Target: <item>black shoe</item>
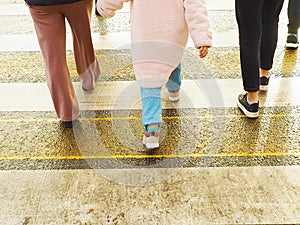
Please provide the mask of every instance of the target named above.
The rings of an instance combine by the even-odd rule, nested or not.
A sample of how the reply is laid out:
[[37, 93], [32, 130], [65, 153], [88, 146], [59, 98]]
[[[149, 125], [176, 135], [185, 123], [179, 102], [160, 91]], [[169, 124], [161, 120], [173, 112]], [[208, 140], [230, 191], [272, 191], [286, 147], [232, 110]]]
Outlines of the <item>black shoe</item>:
[[102, 17], [96, 8], [95, 9], [95, 15], [101, 17]]
[[82, 86], [82, 89], [86, 92], [88, 92], [92, 90], [89, 90]]
[[66, 128], [73, 128], [73, 125], [74, 121], [61, 121], [62, 125]]
[[260, 90], [265, 91], [269, 90], [268, 89], [268, 86], [270, 78], [268, 75], [268, 77], [264, 76], [261, 76], [260, 79]]
[[238, 97], [238, 99], [237, 104], [240, 109], [247, 117], [252, 118], [257, 118], [258, 116], [258, 111], [259, 103], [257, 103], [249, 104], [247, 100], [247, 93], [245, 94], [240, 94]]
[[287, 37], [286, 46], [285, 44], [286, 49], [290, 50], [294, 50], [298, 48], [299, 43], [298, 39], [298, 35], [296, 34], [289, 33]]
[[97, 8], [97, 0], [95, 0], [95, 15], [101, 17], [102, 17], [98, 11]]

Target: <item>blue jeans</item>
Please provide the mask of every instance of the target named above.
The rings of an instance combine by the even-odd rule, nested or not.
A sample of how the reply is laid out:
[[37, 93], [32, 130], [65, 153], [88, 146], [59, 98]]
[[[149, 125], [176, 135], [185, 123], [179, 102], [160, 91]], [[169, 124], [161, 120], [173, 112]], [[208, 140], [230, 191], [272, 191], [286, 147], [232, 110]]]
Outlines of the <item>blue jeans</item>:
[[[161, 93], [161, 89], [163, 88], [145, 88], [141, 87], [140, 90], [142, 101], [142, 123], [144, 126], [152, 124], [160, 124], [162, 121], [162, 112]], [[180, 88], [181, 84], [181, 64], [179, 64], [177, 68], [172, 72], [166, 85], [166, 88], [170, 91], [176, 91]]]
[[181, 64], [179, 64], [174, 70], [171, 74], [168, 81], [166, 85], [166, 87], [169, 91], [173, 92], [177, 91], [180, 87], [181, 85]]

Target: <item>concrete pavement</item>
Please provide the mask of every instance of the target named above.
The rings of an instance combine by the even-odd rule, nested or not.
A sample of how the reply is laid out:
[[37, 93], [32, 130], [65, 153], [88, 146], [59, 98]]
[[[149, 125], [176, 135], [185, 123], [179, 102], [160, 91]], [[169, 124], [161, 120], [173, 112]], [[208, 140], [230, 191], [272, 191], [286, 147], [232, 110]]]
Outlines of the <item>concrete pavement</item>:
[[[79, 86], [72, 53], [68, 50], [68, 60], [71, 76], [82, 108], [81, 117], [72, 129], [64, 129], [56, 118], [45, 82], [43, 64], [28, 11], [22, 0], [2, 0], [0, 4], [0, 195], [0, 225], [30, 224], [34, 225], [47, 224], [192, 224], [300, 224], [300, 206], [299, 202], [300, 184], [300, 169], [299, 82], [299, 53], [284, 50], [287, 17], [284, 10], [281, 15], [279, 44], [276, 52], [269, 92], [260, 94], [261, 110], [258, 120], [250, 120], [244, 117], [235, 105], [235, 98], [242, 89], [240, 75], [238, 41], [232, 1], [207, 0], [214, 33], [214, 46], [205, 60], [199, 60], [190, 41], [183, 60], [183, 88], [181, 101], [177, 104], [168, 103], [163, 92], [164, 118], [161, 147], [150, 154], [143, 152], [140, 103], [130, 57], [130, 26], [125, 21], [130, 17], [128, 4], [111, 21], [93, 17], [92, 22], [93, 39], [103, 73], [97, 81], [97, 87], [94, 92], [84, 93]], [[68, 29], [68, 49], [71, 50], [71, 37]]]

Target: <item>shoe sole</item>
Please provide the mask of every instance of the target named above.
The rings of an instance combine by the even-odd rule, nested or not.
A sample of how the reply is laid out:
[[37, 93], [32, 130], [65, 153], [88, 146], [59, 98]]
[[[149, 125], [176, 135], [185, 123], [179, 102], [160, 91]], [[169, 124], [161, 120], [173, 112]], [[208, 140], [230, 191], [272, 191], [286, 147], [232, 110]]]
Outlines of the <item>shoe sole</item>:
[[255, 112], [255, 113], [247, 111], [247, 109], [238, 101], [237, 100], [237, 104], [240, 110], [242, 110], [243, 113], [249, 118], [257, 118], [259, 114], [257, 113], [259, 112]]
[[286, 43], [285, 47], [288, 49], [293, 50], [297, 49], [298, 48], [298, 44], [290, 43]]
[[169, 96], [169, 98], [168, 98], [170, 102], [175, 102], [179, 101], [180, 97], [179, 96], [177, 97], [173, 97]]
[[267, 91], [268, 89], [268, 85], [260, 85], [260, 90], [263, 91]]
[[146, 143], [143, 139], [143, 144], [146, 148], [147, 149], [155, 149], [159, 147], [159, 143]]
[[89, 90], [90, 89], [87, 89], [82, 86], [83, 91], [87, 92], [91, 92], [95, 89], [94, 88]]

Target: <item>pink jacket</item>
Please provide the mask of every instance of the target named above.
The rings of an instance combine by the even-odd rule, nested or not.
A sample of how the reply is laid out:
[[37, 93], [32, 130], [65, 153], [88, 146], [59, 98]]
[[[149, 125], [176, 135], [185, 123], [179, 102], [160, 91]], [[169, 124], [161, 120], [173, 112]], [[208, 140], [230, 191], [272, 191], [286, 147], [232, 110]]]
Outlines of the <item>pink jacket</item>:
[[[150, 88], [155, 88], [164, 86], [168, 80], [171, 73], [181, 61], [188, 38], [189, 32], [196, 48], [203, 46], [212, 46], [212, 33], [210, 30], [210, 23], [206, 6], [204, 0], [131, 0], [131, 13], [130, 19], [131, 27], [132, 54], [135, 73], [137, 80], [141, 87]], [[108, 18], [114, 16], [116, 10], [121, 9], [124, 3], [130, 0], [97, 0], [97, 9], [101, 15]]]

